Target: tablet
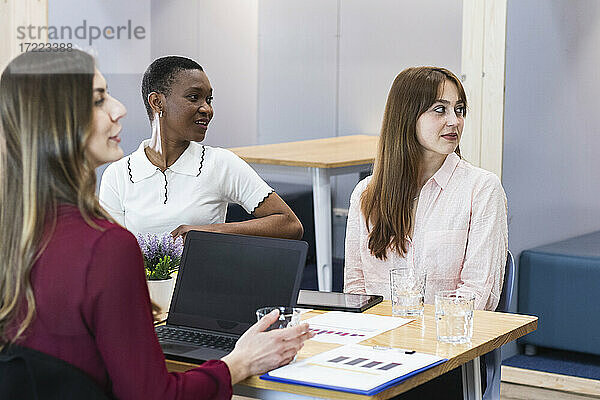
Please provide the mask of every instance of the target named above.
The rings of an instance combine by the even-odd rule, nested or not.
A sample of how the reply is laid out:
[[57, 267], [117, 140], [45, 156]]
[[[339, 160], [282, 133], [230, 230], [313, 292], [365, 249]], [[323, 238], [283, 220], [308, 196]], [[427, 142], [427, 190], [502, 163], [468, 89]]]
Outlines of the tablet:
[[322, 310], [329, 310], [355, 312], [362, 312], [381, 302], [384, 298], [379, 295], [368, 295], [318, 291], [304, 290], [300, 290], [297, 302], [297, 307], [303, 307]]

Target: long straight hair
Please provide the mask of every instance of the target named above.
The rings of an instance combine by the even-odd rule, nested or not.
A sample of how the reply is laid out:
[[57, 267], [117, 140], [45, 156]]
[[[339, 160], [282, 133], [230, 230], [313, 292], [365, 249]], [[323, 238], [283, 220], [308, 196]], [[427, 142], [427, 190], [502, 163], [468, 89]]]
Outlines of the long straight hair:
[[93, 58], [84, 52], [74, 50], [69, 52], [25, 53], [17, 57], [6, 67], [0, 79], [0, 257], [0, 325], [0, 349], [21, 337], [35, 316], [35, 303], [30, 278], [31, 269], [51, 237], [56, 221], [58, 203], [76, 204], [87, 223], [99, 229], [91, 218], [109, 218], [98, 202], [95, 192], [96, 180], [94, 168], [87, 160], [84, 153], [93, 120], [93, 81], [95, 66]]
[[[447, 69], [434, 67], [413, 67], [402, 71], [395, 79], [388, 95], [372, 178], [361, 197], [361, 210], [366, 220], [369, 233], [368, 248], [375, 257], [383, 260], [387, 258], [387, 249], [393, 249], [404, 257], [407, 252], [407, 237], [413, 225], [412, 215], [413, 199], [418, 195], [420, 170], [422, 158], [422, 147], [417, 140], [416, 125], [418, 119], [439, 97], [446, 81], [454, 83], [457, 87], [460, 99], [466, 107], [466, 97], [464, 89], [458, 78]], [[460, 151], [458, 147], [455, 152], [460, 156]]]

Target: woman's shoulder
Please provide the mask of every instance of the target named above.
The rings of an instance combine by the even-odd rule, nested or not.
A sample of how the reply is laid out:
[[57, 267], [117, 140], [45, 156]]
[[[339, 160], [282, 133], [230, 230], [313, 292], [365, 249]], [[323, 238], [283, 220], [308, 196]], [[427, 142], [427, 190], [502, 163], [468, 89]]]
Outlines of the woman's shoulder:
[[116, 161], [109, 164], [105, 171], [127, 171], [128, 167], [132, 162], [136, 164], [141, 162], [148, 161], [144, 151], [145, 147], [147, 147], [150, 142], [150, 139], [144, 139], [134, 151], [126, 155], [120, 159]]
[[215, 147], [206, 145], [202, 145], [204, 148], [205, 155], [218, 159], [240, 159], [235, 153], [228, 149], [221, 147]]
[[130, 162], [130, 159], [134, 153], [127, 155], [118, 160], [111, 163], [107, 166], [102, 175], [102, 178], [109, 177], [113, 178], [122, 174], [126, 174], [128, 170], [128, 166]]
[[[119, 276], [128, 282], [142, 274], [143, 257], [136, 237], [128, 230], [117, 224], [102, 218], [92, 218], [86, 221], [77, 208], [73, 207], [70, 213], [57, 220], [57, 225], [46, 251], [50, 258], [53, 259], [62, 254], [69, 254], [69, 263], [86, 276], [96, 289], [103, 290], [111, 279], [106, 276], [109, 269], [118, 270]], [[99, 273], [104, 278], [98, 278]]]
[[[78, 207], [68, 204], [62, 204], [58, 206], [57, 220], [55, 234], [61, 236], [69, 237], [71, 241], [81, 240], [90, 243], [92, 243], [102, 237], [117, 243], [125, 241], [126, 242], [137, 243], [137, 240], [133, 234], [120, 225], [106, 219], [97, 217], [84, 218]], [[75, 245], [72, 241], [70, 245]]]
[[372, 175], [368, 175], [363, 179], [359, 181], [355, 188], [355, 192], [356, 191], [360, 190], [361, 192], [364, 191], [371, 180], [372, 179]]
[[245, 168], [249, 165], [241, 158], [232, 151], [228, 149], [220, 147], [215, 147], [203, 145], [204, 147], [204, 160], [212, 165], [216, 167], [221, 171], [233, 168], [236, 169]]
[[351, 195], [351, 201], [355, 201], [360, 198], [362, 194], [366, 189], [370, 181], [371, 181], [372, 175], [369, 175], [363, 179], [358, 182], [353, 191]]
[[[55, 287], [60, 293], [53, 291], [44, 291], [42, 295], [52, 298], [56, 295], [71, 290], [69, 304], [79, 310], [85, 300], [94, 298], [90, 291], [91, 287], [107, 287], [95, 279], [88, 280], [91, 272], [96, 271], [96, 275], [100, 275], [108, 281], [116, 273], [123, 278], [123, 270], [129, 275], [134, 275], [135, 269], [140, 273], [139, 248], [137, 241], [133, 235], [120, 226], [104, 219], [92, 217], [86, 220], [75, 205], [61, 204], [58, 209], [56, 222], [52, 229], [47, 228], [47, 243], [35, 267], [39, 286], [45, 284], [38, 279], [43, 276], [55, 276], [57, 281]], [[78, 289], [72, 290], [73, 286]]]
[[468, 192], [474, 197], [483, 198], [494, 198], [506, 200], [506, 194], [502, 185], [500, 178], [494, 173], [475, 166], [464, 160], [461, 160], [455, 173], [457, 179], [450, 179], [453, 181], [452, 186], [455, 191], [463, 193]]
[[494, 173], [479, 167], [477, 167], [462, 158], [459, 162], [457, 170], [462, 177], [477, 186], [502, 186], [499, 177]]

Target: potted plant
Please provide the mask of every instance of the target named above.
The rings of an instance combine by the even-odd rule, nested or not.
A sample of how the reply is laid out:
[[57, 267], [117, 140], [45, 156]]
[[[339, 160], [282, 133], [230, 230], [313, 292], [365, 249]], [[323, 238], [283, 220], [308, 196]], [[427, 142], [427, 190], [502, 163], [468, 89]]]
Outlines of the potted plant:
[[181, 238], [173, 239], [170, 234], [166, 233], [161, 235], [153, 234], [141, 234], [137, 235], [137, 239], [143, 254], [144, 264], [149, 291], [151, 300], [161, 309], [161, 313], [165, 313], [168, 311], [175, 284], [175, 279], [171, 276], [178, 268], [180, 264], [183, 247], [183, 242]]

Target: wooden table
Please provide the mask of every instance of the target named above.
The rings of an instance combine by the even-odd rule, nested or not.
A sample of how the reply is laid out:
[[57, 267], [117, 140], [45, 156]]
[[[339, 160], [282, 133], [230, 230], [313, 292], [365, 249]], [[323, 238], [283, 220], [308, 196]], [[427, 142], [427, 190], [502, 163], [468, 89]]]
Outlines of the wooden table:
[[[537, 329], [537, 317], [522, 315], [480, 311], [474, 311], [474, 331], [471, 343], [460, 345], [437, 342], [433, 305], [425, 305], [425, 316], [405, 325], [362, 342], [360, 344], [383, 346], [414, 350], [418, 352], [438, 355], [448, 360], [374, 396], [366, 396], [309, 387], [262, 380], [257, 376], [250, 377], [234, 387], [234, 392], [241, 395], [263, 399], [296, 399], [305, 398], [350, 399], [387, 399], [407, 391], [440, 375], [462, 365], [464, 399], [481, 399], [479, 356], [512, 341]], [[299, 360], [303, 359], [339, 346], [340, 345], [308, 341], [298, 355]], [[391, 315], [391, 302], [384, 301], [366, 312], [381, 315]], [[173, 361], [167, 361], [167, 366], [170, 371], [185, 371], [195, 365]], [[304, 319], [313, 316], [320, 312], [313, 311], [307, 314]]]
[[310, 173], [312, 179], [317, 265], [317, 274], [319, 290], [326, 291], [332, 291], [332, 262], [331, 187], [330, 180], [331, 176], [360, 172], [370, 168], [374, 160], [379, 136], [353, 135], [319, 139], [275, 144], [230, 148], [233, 152], [253, 166], [258, 173], [275, 173], [293, 175]]

